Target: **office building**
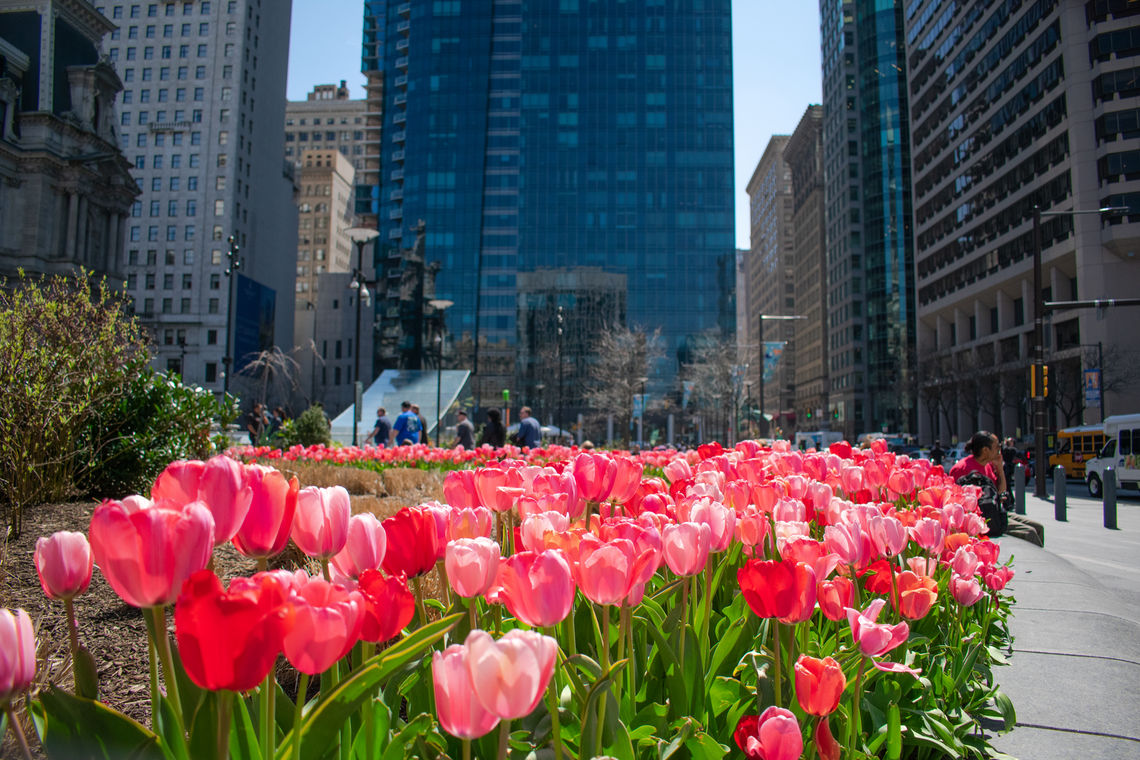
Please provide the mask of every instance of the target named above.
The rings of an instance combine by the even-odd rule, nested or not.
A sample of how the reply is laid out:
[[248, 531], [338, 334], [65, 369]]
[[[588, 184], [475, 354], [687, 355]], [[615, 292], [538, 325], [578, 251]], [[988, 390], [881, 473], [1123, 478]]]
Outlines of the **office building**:
[[821, 0], [824, 160], [827, 255], [828, 346], [832, 424], [850, 439], [865, 432], [913, 433], [915, 428], [915, 324], [910, 176], [902, 0], [884, 3], [873, 0]]
[[[1033, 350], [1035, 207], [1041, 210], [1042, 301], [1132, 297], [1140, 288], [1140, 63], [1140, 9], [1133, 3], [1102, 0], [1080, 4], [1043, 0], [1039, 2], [913, 2], [907, 8], [906, 31], [913, 155], [921, 415], [922, 438], [961, 439], [980, 427], [1016, 437], [1032, 434], [1028, 369]], [[1100, 420], [1100, 403], [1085, 392], [1085, 371], [1098, 369], [1098, 345], [1104, 355], [1105, 414], [1135, 412], [1140, 396], [1133, 368], [1140, 342], [1129, 306], [1104, 310], [1059, 308], [1046, 315], [1044, 334], [1045, 357], [1049, 367], [1048, 429]], [[1098, 214], [1104, 207], [1127, 207], [1132, 213]]]
[[[748, 360], [748, 375], [757, 382], [757, 402], [771, 425], [761, 421], [761, 435], [768, 436], [779, 430], [786, 434], [793, 432], [798, 424], [794, 402], [795, 398], [796, 332], [795, 320], [769, 318], [795, 315], [795, 229], [793, 225], [792, 176], [783, 156], [790, 136], [776, 135], [771, 138], [747, 186], [750, 203], [751, 245], [749, 271], [748, 343], [753, 348]], [[770, 367], [766, 370], [756, 351], [757, 345], [761, 347]]]
[[[695, 336], [714, 328], [732, 335], [732, 300], [725, 288], [734, 278], [731, 17], [729, 0], [681, 4], [566, 1], [528, 5], [516, 0], [476, 3], [366, 0], [363, 69], [370, 74], [369, 97], [379, 93], [383, 121], [380, 177], [375, 202], [380, 232], [378, 262], [381, 279], [400, 280], [415, 227], [422, 221], [426, 261], [439, 265], [436, 294], [455, 303], [447, 313], [448, 333], [472, 350], [454, 361], [475, 371], [475, 403], [495, 397], [516, 382], [518, 276], [524, 272], [587, 266], [626, 276], [629, 325], [662, 330], [667, 358], [654, 368], [651, 394], [674, 391], [676, 370]], [[416, 366], [417, 337], [406, 334], [399, 304], [380, 302], [380, 366]]]
[[345, 80], [341, 80], [339, 85], [328, 84], [316, 85], [303, 101], [287, 101], [285, 113], [285, 157], [301, 168], [303, 152], [307, 150], [338, 150], [348, 161], [356, 173], [364, 170], [366, 100], [352, 100]]
[[21, 269], [30, 274], [67, 274], [84, 268], [96, 276], [107, 276], [115, 288], [125, 279], [119, 255], [130, 209], [139, 191], [117, 142], [114, 103], [123, 86], [113, 68], [99, 57], [100, 42], [115, 27], [87, 2], [54, 3], [47, 0], [26, 1], [0, 0], [0, 277], [13, 279]]
[[829, 403], [827, 289], [825, 283], [826, 263], [822, 126], [823, 110], [821, 105], [810, 105], [784, 147], [783, 156], [791, 174], [793, 203], [792, 224], [794, 231], [794, 289], [796, 314], [803, 318], [795, 322], [795, 367], [794, 388], [797, 419], [801, 430], [830, 429], [835, 417]]
[[[143, 192], [132, 208], [123, 255], [128, 292], [141, 319], [155, 332], [157, 368], [180, 370], [185, 380], [219, 391], [226, 387], [256, 395], [261, 379], [240, 373], [252, 357], [275, 346], [288, 353], [293, 347], [296, 226], [294, 163], [284, 161], [284, 113], [291, 2], [264, 3], [259, 0], [217, 0], [142, 2], [99, 0], [95, 7], [115, 26], [102, 48], [124, 84], [118, 110], [120, 145]], [[240, 269], [227, 277], [231, 235], [239, 249]], [[235, 361], [230, 377], [224, 377], [227, 346]]]

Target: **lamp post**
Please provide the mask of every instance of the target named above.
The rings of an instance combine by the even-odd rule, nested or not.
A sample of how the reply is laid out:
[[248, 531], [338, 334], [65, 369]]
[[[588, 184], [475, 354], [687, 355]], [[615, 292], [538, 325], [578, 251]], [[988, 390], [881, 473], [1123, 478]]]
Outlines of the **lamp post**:
[[746, 394], [744, 408], [746, 423], [746, 432], [750, 437], [752, 432], [751, 425], [751, 393], [752, 381], [748, 380], [745, 383]]
[[1046, 216], [1072, 216], [1084, 214], [1098, 214], [1128, 212], [1128, 207], [1104, 207], [1095, 209], [1054, 211], [1043, 211], [1035, 204], [1033, 222], [1033, 254], [1034, 334], [1032, 398], [1035, 445], [1035, 494], [1039, 499], [1046, 496], [1046, 477], [1047, 464], [1045, 455], [1046, 399], [1044, 392], [1044, 335], [1043, 324], [1045, 308], [1042, 269], [1042, 246], [1041, 219]]
[[[379, 234], [378, 230], [362, 227], [352, 227], [345, 230], [345, 234], [354, 242], [357, 248], [357, 261], [349, 288], [356, 289], [355, 338], [354, 369], [353, 380], [355, 389], [355, 383], [360, 382], [360, 362], [361, 348], [360, 335], [361, 307], [362, 301], [369, 298], [369, 293], [365, 279], [363, 267], [363, 249], [365, 244], [375, 239]], [[360, 418], [360, 411], [357, 395], [354, 390], [353, 399], [352, 445], [357, 446], [358, 423]]]
[[316, 372], [317, 354], [315, 338], [316, 337], [317, 309], [316, 305], [310, 300], [305, 300], [306, 310], [312, 312], [313, 316], [312, 321], [312, 327], [310, 339], [311, 366], [310, 377], [309, 400], [310, 406], [317, 397], [316, 390]]
[[561, 443], [563, 426], [563, 344], [564, 322], [563, 307], [558, 305], [557, 312], [557, 339], [558, 361], [558, 415], [556, 426], [558, 429], [558, 437], [559, 443]]
[[807, 319], [801, 315], [775, 315], [759, 314], [758, 319], [758, 344], [759, 366], [759, 401], [760, 423], [764, 433], [770, 433], [764, 412], [765, 405], [764, 392], [765, 357], [764, 320], [786, 321]]
[[440, 446], [442, 429], [441, 386], [443, 340], [445, 325], [443, 313], [455, 303], [451, 300], [443, 299], [433, 299], [428, 303], [438, 315], [439, 325], [436, 341], [438, 342], [437, 363], [437, 409], [436, 446]]
[[227, 277], [227, 286], [228, 290], [227, 301], [226, 341], [225, 355], [223, 361], [224, 372], [223, 379], [223, 396], [228, 395], [231, 367], [233, 363], [232, 349], [234, 286], [234, 274], [242, 266], [242, 260], [239, 254], [240, 248], [235, 234], [231, 234], [228, 239], [229, 247], [226, 253], [227, 259], [227, 265], [224, 272]]

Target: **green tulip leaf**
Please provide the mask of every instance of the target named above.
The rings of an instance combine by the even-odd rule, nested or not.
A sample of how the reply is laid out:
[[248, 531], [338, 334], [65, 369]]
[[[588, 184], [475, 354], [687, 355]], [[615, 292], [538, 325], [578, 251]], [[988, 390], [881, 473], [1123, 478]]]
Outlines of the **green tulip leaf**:
[[230, 753], [231, 760], [262, 760], [261, 746], [245, 699], [238, 695], [234, 699], [232, 722], [229, 741]]
[[75, 692], [77, 696], [94, 700], [98, 700], [98, 682], [97, 669], [92, 655], [89, 650], [81, 645], [75, 655], [73, 662], [73, 671], [75, 686]]
[[218, 707], [219, 695], [215, 692], [206, 692], [195, 713], [190, 732], [189, 754], [195, 760], [225, 760], [218, 757]]
[[729, 749], [704, 732], [698, 732], [683, 744], [694, 760], [720, 760], [728, 754]]
[[50, 687], [40, 693], [39, 699], [33, 706], [37, 714], [37, 726], [45, 753], [51, 760], [170, 760], [175, 756], [168, 752], [159, 736], [125, 715], [99, 702], [72, 695], [55, 687]]

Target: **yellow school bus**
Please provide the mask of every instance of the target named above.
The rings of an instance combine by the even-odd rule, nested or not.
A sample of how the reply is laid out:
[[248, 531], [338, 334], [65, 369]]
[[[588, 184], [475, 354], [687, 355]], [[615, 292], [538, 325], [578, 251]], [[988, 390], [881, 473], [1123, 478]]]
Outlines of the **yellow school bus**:
[[1057, 465], [1063, 465], [1067, 478], [1075, 478], [1083, 480], [1085, 475], [1085, 462], [1097, 456], [1104, 444], [1106, 439], [1103, 425], [1068, 427], [1057, 432], [1056, 452], [1049, 457], [1050, 475]]

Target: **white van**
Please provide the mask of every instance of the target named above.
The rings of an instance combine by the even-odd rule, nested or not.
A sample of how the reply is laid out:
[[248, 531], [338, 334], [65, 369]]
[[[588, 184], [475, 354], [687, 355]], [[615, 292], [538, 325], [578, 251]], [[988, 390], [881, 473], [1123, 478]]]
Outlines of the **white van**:
[[797, 432], [795, 435], [795, 447], [798, 449], [809, 449], [813, 448], [819, 451], [824, 451], [833, 443], [839, 442], [843, 440], [843, 434], [838, 431], [813, 431], [809, 432]]
[[1140, 488], [1140, 414], [1112, 415], [1105, 419], [1104, 426], [1106, 442], [1097, 457], [1086, 462], [1086, 485], [1091, 496], [1100, 497], [1102, 493], [1105, 467], [1111, 466], [1115, 468], [1115, 477], [1119, 488]]

